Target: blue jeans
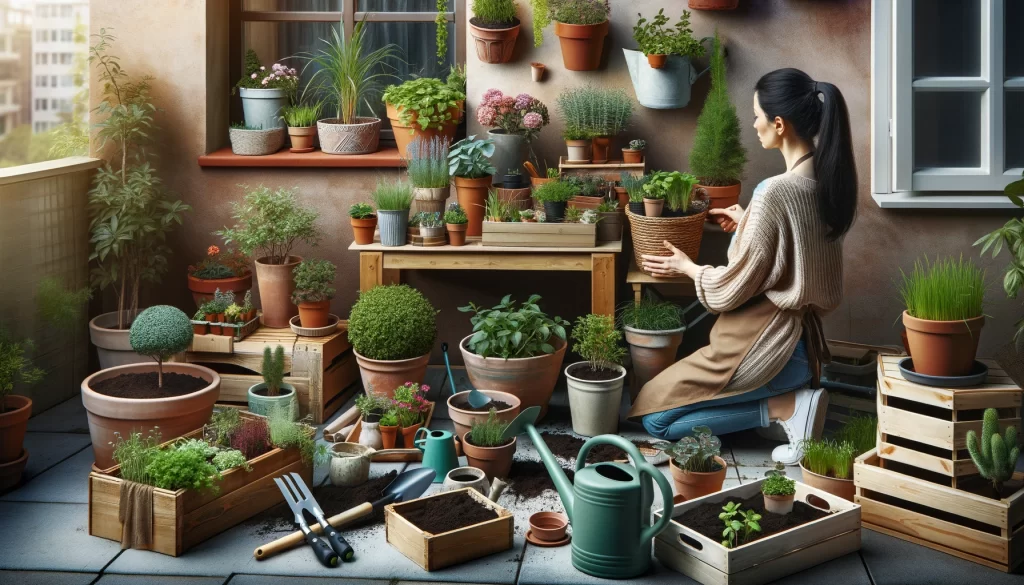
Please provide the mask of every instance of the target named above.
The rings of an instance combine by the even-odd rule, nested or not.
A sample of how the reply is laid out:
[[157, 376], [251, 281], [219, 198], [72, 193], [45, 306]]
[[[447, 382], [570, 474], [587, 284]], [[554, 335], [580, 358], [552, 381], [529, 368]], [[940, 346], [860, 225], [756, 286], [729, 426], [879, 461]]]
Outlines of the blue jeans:
[[807, 385], [812, 376], [804, 341], [800, 340], [782, 371], [764, 386], [755, 390], [733, 396], [696, 403], [644, 416], [641, 421], [648, 433], [657, 438], [674, 441], [691, 434], [693, 426], [709, 426], [715, 436], [769, 425], [767, 399], [776, 396], [799, 389]]

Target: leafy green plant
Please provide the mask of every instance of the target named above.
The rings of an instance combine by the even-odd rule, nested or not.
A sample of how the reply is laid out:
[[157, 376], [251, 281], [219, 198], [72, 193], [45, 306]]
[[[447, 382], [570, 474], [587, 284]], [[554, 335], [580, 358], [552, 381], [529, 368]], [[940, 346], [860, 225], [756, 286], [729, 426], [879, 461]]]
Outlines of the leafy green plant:
[[230, 248], [222, 251], [219, 246], [213, 245], [207, 247], [207, 255], [194, 266], [189, 266], [189, 274], [196, 278], [203, 279], [220, 279], [238, 277], [250, 273], [249, 260], [245, 255]]
[[301, 206], [296, 199], [297, 190], [281, 188], [274, 190], [261, 185], [245, 193], [242, 202], [232, 202], [232, 216], [236, 223], [234, 227], [215, 232], [228, 244], [235, 243], [244, 254], [255, 257], [260, 261], [270, 264], [286, 264], [294, 246], [301, 242], [311, 246], [316, 246], [323, 234], [315, 224], [319, 214], [315, 209]]
[[449, 76], [447, 76], [446, 83], [451, 87], [457, 91], [465, 94], [467, 90], [467, 77], [465, 65], [453, 65], [450, 66]]
[[583, 214], [583, 210], [575, 206], [571, 206], [566, 208], [563, 218], [563, 223], [580, 223], [582, 219]]
[[596, 210], [599, 213], [609, 213], [617, 211], [618, 207], [617, 201], [603, 200], [599, 205]]
[[368, 417], [379, 416], [386, 413], [392, 406], [391, 401], [384, 396], [373, 393], [359, 394], [355, 400], [355, 405], [359, 410], [364, 419]]
[[242, 424], [242, 420], [239, 411], [233, 408], [224, 408], [216, 411], [212, 414], [207, 426], [211, 429], [217, 444], [225, 447], [230, 446], [230, 440], [232, 436], [239, 428]]
[[849, 418], [838, 431], [835, 436], [836, 440], [841, 443], [846, 442], [850, 443], [854, 449], [854, 458], [876, 447], [877, 439], [877, 418], [873, 416], [854, 416]]
[[740, 125], [735, 106], [729, 98], [726, 75], [725, 59], [719, 37], [716, 31], [710, 60], [711, 72], [711, 86], [698, 120], [689, 160], [691, 172], [699, 178], [701, 184], [707, 186], [726, 186], [738, 183], [748, 156], [740, 138]]
[[470, 320], [473, 327], [473, 334], [466, 343], [467, 349], [482, 357], [497, 357], [505, 359], [524, 358], [553, 353], [555, 349], [550, 342], [554, 336], [566, 340], [565, 326], [570, 324], [558, 316], [551, 318], [541, 311], [537, 303], [542, 298], [538, 295], [532, 295], [518, 309], [510, 294], [506, 296], [492, 309], [485, 309], [472, 303], [458, 308], [460, 312], [474, 313]]
[[323, 102], [316, 102], [311, 104], [303, 103], [285, 106], [282, 110], [282, 117], [288, 127], [298, 128], [313, 127], [320, 118], [321, 113], [323, 106]]
[[283, 382], [285, 366], [284, 349], [282, 345], [277, 345], [272, 351], [269, 345], [264, 347], [261, 368], [262, 375], [267, 391], [267, 396], [278, 396]]
[[703, 56], [704, 49], [699, 40], [695, 39], [690, 24], [690, 11], [683, 10], [682, 14], [674, 26], [668, 27], [670, 20], [664, 13], [664, 9], [660, 9], [658, 13], [649, 21], [641, 15], [633, 29], [633, 37], [638, 44], [639, 50], [645, 54], [678, 55], [686, 57], [697, 58]]
[[418, 291], [406, 285], [385, 285], [361, 293], [350, 313], [348, 335], [355, 351], [367, 358], [375, 360], [403, 360], [421, 356], [430, 352], [436, 339], [436, 311], [427, 299]]
[[989, 408], [984, 411], [981, 441], [974, 430], [968, 431], [966, 439], [968, 451], [980, 474], [986, 479], [991, 481], [997, 497], [1001, 492], [1002, 484], [1012, 478], [1020, 453], [1017, 426], [1009, 425], [1005, 432], [1005, 436], [999, 433], [999, 413], [997, 409]]
[[804, 454], [801, 464], [807, 470], [819, 475], [841, 479], [848, 479], [852, 474], [853, 463], [856, 456], [854, 444], [847, 442], [839, 442], [834, 440], [820, 439], [807, 439], [802, 442]]
[[641, 139], [634, 139], [629, 142], [629, 148], [632, 150], [644, 150], [646, 147], [646, 141]]
[[380, 419], [379, 423], [381, 427], [394, 427], [399, 425], [397, 413], [393, 411], [389, 411], [382, 415]]
[[485, 204], [485, 218], [489, 221], [504, 221], [509, 214], [510, 208], [510, 203], [501, 199], [495, 189], [490, 189]]
[[449, 188], [450, 178], [448, 163], [449, 149], [447, 141], [441, 137], [434, 137], [427, 139], [416, 137], [409, 146], [406, 163], [409, 179], [413, 187], [426, 188]]
[[583, 25], [590, 25], [602, 23], [609, 19], [610, 7], [608, 0], [550, 0], [551, 18], [556, 21], [566, 24]]
[[208, 459], [213, 457], [219, 450], [218, 448], [201, 439], [191, 438], [193, 439], [180, 439], [174, 444], [173, 448], [181, 450], [185, 450], [190, 449], [199, 451]]
[[619, 345], [623, 334], [616, 329], [613, 316], [606, 315], [588, 314], [577, 319], [572, 329], [571, 335], [574, 342], [572, 350], [588, 361], [590, 368], [595, 371], [613, 369], [617, 365], [621, 365], [627, 351]]
[[[445, 124], [457, 122], [461, 105], [465, 100], [467, 95], [438, 79], [423, 77], [406, 81], [400, 85], [391, 85], [384, 92], [383, 101], [399, 110], [399, 121], [404, 126], [409, 126], [414, 123], [423, 131], [431, 129], [443, 129]], [[412, 115], [416, 114], [415, 123]], [[457, 110], [454, 115], [451, 110]], [[410, 134], [414, 133], [411, 127]]]
[[231, 303], [224, 311], [225, 322], [232, 323], [241, 322], [243, 310], [241, 306], [234, 303]]
[[162, 388], [162, 363], [173, 355], [187, 350], [193, 340], [193, 332], [191, 321], [187, 315], [177, 308], [165, 305], [158, 305], [148, 308], [140, 313], [131, 326], [129, 334], [129, 342], [135, 352], [153, 359], [158, 363], [158, 387]]
[[262, 124], [258, 125], [251, 125], [247, 123], [242, 122], [231, 123], [230, 128], [235, 130], [256, 131], [262, 131], [263, 129]]
[[532, 209], [526, 209], [520, 211], [520, 219], [526, 221], [535, 219], [537, 213]]
[[[445, 225], [439, 212], [430, 212], [420, 211], [415, 214], [416, 225], [423, 228], [439, 228]], [[412, 220], [409, 225], [413, 225]]]
[[211, 462], [218, 471], [224, 471], [236, 467], [240, 467], [250, 472], [252, 468], [241, 451], [230, 449], [231, 450], [218, 451], [212, 458]]
[[299, 451], [304, 462], [322, 463], [326, 461], [329, 455], [326, 445], [317, 443], [315, 439], [316, 428], [302, 421], [292, 421], [288, 409], [276, 408], [271, 410], [267, 419], [270, 439], [273, 446], [282, 449], [294, 448]]
[[497, 447], [508, 443], [509, 439], [502, 439], [502, 435], [509, 424], [497, 418], [497, 412], [495, 408], [490, 408], [487, 420], [475, 420], [472, 424], [470, 431], [465, 438], [473, 445], [481, 447]]
[[930, 264], [927, 259], [916, 261], [913, 270], [909, 275], [901, 269], [902, 282], [900, 286], [900, 293], [906, 307], [907, 313], [916, 318], [937, 321], [957, 321], [983, 316], [983, 306], [985, 271], [975, 266], [971, 260], [966, 260], [961, 256], [958, 261], [948, 257]]
[[453, 202], [444, 213], [444, 221], [446, 224], [459, 225], [468, 223], [468, 219], [463, 208], [457, 203]]
[[712, 435], [710, 427], [704, 426], [695, 426], [692, 430], [692, 435], [684, 437], [676, 443], [662, 442], [654, 446], [668, 454], [679, 468], [686, 471], [703, 473], [716, 471], [722, 468], [715, 458], [721, 455], [721, 440], [716, 436]]
[[82, 324], [83, 314], [83, 309], [92, 296], [92, 291], [88, 286], [75, 290], [67, 288], [59, 277], [46, 277], [40, 281], [36, 293], [36, 305], [40, 314], [47, 322], [64, 329], [71, 329]]
[[660, 301], [644, 298], [638, 303], [628, 301], [620, 306], [618, 318], [620, 323], [625, 326], [644, 331], [666, 331], [678, 329], [684, 326], [683, 314], [679, 306], [669, 301]]
[[626, 190], [629, 197], [629, 201], [635, 203], [641, 203], [646, 194], [644, 186], [649, 179], [650, 175], [636, 176], [623, 171], [620, 175], [620, 183]]
[[311, 259], [303, 261], [293, 269], [295, 289], [292, 295], [292, 300], [295, 305], [307, 302], [320, 302], [334, 298], [335, 292], [333, 285], [336, 275], [336, 267], [331, 261], [319, 259]]
[[516, 23], [516, 0], [472, 0], [471, 9], [476, 19], [482, 24], [491, 27], [495, 27], [495, 25], [511, 25]]
[[795, 494], [795, 481], [784, 476], [780, 475], [773, 475], [765, 478], [761, 485], [762, 494], [773, 496], [787, 496]]
[[688, 173], [682, 173], [678, 171], [657, 171], [649, 176], [643, 187], [646, 197], [654, 199], [664, 199], [668, 208], [673, 211], [684, 212], [688, 210], [690, 206], [694, 185], [698, 182], [696, 177]]
[[373, 191], [371, 196], [378, 210], [383, 211], [401, 211], [410, 209], [414, 196], [412, 189], [409, 183], [401, 180], [391, 180], [379, 178]]
[[[974, 246], [982, 245], [981, 256], [991, 250], [993, 260], [997, 257], [1005, 245], [1010, 256], [1010, 261], [1005, 270], [1003, 281], [1003, 288], [1007, 298], [1016, 299], [1019, 292], [1024, 285], [1024, 223], [1018, 216], [1009, 220], [1000, 228], [980, 238], [975, 242]], [[1024, 177], [1007, 185], [1004, 189], [1004, 193], [1018, 209], [1024, 209]], [[1015, 324], [1016, 329], [1015, 338], [1018, 353], [1024, 349], [1024, 318]]]
[[150, 484], [156, 487], [173, 491], [184, 489], [200, 490], [209, 489], [215, 493], [219, 490], [215, 484], [222, 479], [220, 474], [216, 467], [208, 461], [204, 452], [197, 449], [180, 449], [171, 448], [157, 450], [145, 468], [146, 474], [150, 480]]
[[762, 531], [759, 522], [763, 518], [753, 510], [741, 510], [741, 505], [734, 502], [729, 502], [723, 507], [723, 511], [718, 517], [726, 524], [722, 534], [723, 538], [722, 545], [728, 548], [734, 548], [748, 541], [753, 533]]
[[449, 174], [454, 177], [471, 178], [469, 179], [481, 178], [495, 174], [496, 170], [488, 158], [494, 155], [495, 146], [492, 140], [476, 140], [474, 134], [455, 143], [450, 150], [448, 158], [449, 168]]
[[576, 195], [577, 191], [570, 183], [560, 180], [545, 183], [537, 187], [533, 193], [533, 198], [540, 202], [567, 202]]
[[349, 207], [349, 214], [352, 219], [368, 219], [376, 216], [375, 212], [372, 206], [366, 203], [356, 203]]
[[115, 439], [111, 444], [113, 448], [113, 459], [120, 467], [119, 476], [125, 480], [148, 485], [155, 485], [146, 468], [160, 449], [160, 435], [158, 427], [154, 427], [144, 439], [142, 432], [131, 432], [127, 438], [122, 437], [119, 432], [115, 432]]
[[436, 50], [439, 65], [444, 64], [447, 54], [448, 24], [446, 16], [448, 0], [436, 0], [435, 34]]
[[535, 47], [539, 47], [543, 44], [544, 36], [544, 29], [551, 24], [551, 15], [549, 5], [549, 0], [530, 0], [532, 8], [533, 29], [534, 41]]

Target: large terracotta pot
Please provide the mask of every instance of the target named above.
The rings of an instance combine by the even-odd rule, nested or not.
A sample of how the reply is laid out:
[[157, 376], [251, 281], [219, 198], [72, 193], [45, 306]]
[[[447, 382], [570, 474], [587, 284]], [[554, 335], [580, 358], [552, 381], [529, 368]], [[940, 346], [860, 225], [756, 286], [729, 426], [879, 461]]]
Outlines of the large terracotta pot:
[[689, 0], [688, 5], [690, 9], [701, 10], [731, 10], [738, 7], [739, 0]]
[[23, 449], [20, 455], [10, 462], [4, 463], [0, 463], [0, 493], [16, 486], [20, 483], [21, 478], [28, 459], [28, 451]]
[[478, 468], [486, 474], [488, 481], [493, 481], [494, 477], [507, 478], [512, 464], [516, 447], [517, 439], [513, 438], [511, 443], [497, 447], [480, 447], [471, 444], [469, 440], [464, 440], [462, 445], [468, 466]]
[[369, 218], [363, 219], [350, 218], [350, 222], [353, 229], [354, 239], [355, 244], [360, 245], [373, 244], [374, 234], [377, 224], [377, 216]]
[[[451, 395], [447, 401], [449, 416], [454, 425], [457, 436], [461, 439], [469, 432], [474, 422], [483, 422], [487, 420], [490, 412], [478, 412], [467, 410], [453, 406], [457, 403], [463, 404], [466, 399], [467, 393], [463, 392]], [[481, 390], [479, 391], [492, 399], [504, 402], [511, 405], [509, 408], [495, 411], [498, 420], [510, 422], [520, 413], [521, 400], [515, 395], [510, 393], [491, 390]]]
[[255, 261], [262, 313], [264, 326], [274, 328], [288, 328], [290, 319], [298, 314], [297, 308], [291, 300], [291, 295], [295, 288], [293, 270], [303, 259], [298, 256], [289, 256], [285, 264], [269, 264], [266, 257], [260, 258]]
[[454, 181], [459, 205], [464, 209], [468, 220], [466, 236], [482, 236], [482, 225], [485, 209], [485, 205], [489, 189], [491, 185], [492, 175], [481, 178], [468, 178], [455, 176]]
[[92, 343], [96, 348], [101, 369], [136, 363], [151, 363], [152, 359], [138, 354], [133, 351], [129, 339], [129, 328], [130, 322], [126, 316], [124, 320], [126, 329], [118, 329], [118, 315], [116, 311], [99, 315], [89, 321], [90, 339]]
[[564, 340], [554, 337], [550, 342], [555, 348], [555, 353], [527, 358], [504, 359], [493, 357], [484, 358], [469, 351], [465, 346], [471, 336], [466, 336], [459, 344], [469, 378], [475, 388], [495, 390], [512, 394], [520, 398], [522, 410], [536, 405], [541, 407], [540, 418], [547, 413], [548, 404], [557, 382], [567, 345]]
[[720, 491], [722, 488], [728, 467], [725, 461], [720, 457], [714, 457], [721, 467], [718, 471], [701, 473], [686, 471], [678, 467], [674, 459], [670, 459], [670, 468], [676, 492], [687, 500], [691, 500]]
[[[709, 186], [698, 184], [694, 188], [701, 188], [705, 189], [708, 195], [709, 203], [708, 209], [725, 208], [739, 203], [742, 183], [738, 182], [734, 184], [725, 186]], [[715, 222], [714, 216], [709, 215], [706, 222]]]
[[360, 371], [365, 391], [369, 394], [373, 393], [389, 397], [393, 396], [394, 389], [408, 382], [422, 383], [425, 377], [430, 355], [429, 353], [418, 357], [402, 360], [374, 360], [361, 355], [353, 349]]
[[820, 475], [809, 471], [801, 463], [800, 466], [802, 473], [802, 482], [807, 485], [824, 491], [850, 501], [854, 501], [855, 491], [855, 487], [853, 478], [847, 479], [839, 479]]
[[167, 398], [145, 399], [118, 398], [96, 393], [91, 387], [98, 382], [124, 374], [155, 372], [158, 365], [151, 360], [149, 364], [134, 364], [105, 369], [88, 376], [81, 384], [82, 400], [87, 411], [90, 432], [95, 458], [95, 466], [100, 469], [112, 467], [115, 463], [112, 458], [115, 433], [127, 438], [131, 432], [138, 431], [146, 434], [154, 427], [159, 427], [160, 441], [167, 441], [201, 428], [208, 420], [219, 395], [221, 379], [218, 373], [206, 367], [186, 363], [168, 362], [163, 364], [163, 373], [179, 373], [202, 378], [208, 382], [207, 387], [187, 395]]
[[630, 389], [631, 398], [634, 399], [644, 385], [675, 362], [678, 349], [682, 341], [686, 327], [663, 331], [652, 331], [636, 329], [628, 326], [624, 326], [625, 341], [629, 344], [631, 359], [635, 376], [635, 383]]
[[403, 124], [400, 119], [403, 108], [397, 108], [390, 104], [386, 104], [387, 114], [393, 129], [396, 143], [400, 156], [404, 158], [408, 157], [407, 151], [409, 144], [418, 137], [422, 140], [426, 141], [439, 136], [444, 138], [447, 143], [451, 143], [461, 118], [462, 110], [462, 103], [448, 110], [452, 118], [443, 124], [441, 128], [431, 128], [424, 131], [416, 122], [418, 116], [414, 111], [407, 125]]
[[248, 272], [242, 276], [219, 279], [199, 279], [189, 273], [188, 278], [188, 286], [197, 307], [208, 301], [213, 299], [215, 291], [219, 289], [222, 293], [229, 291], [234, 293], [239, 302], [246, 292], [252, 288], [252, 273]]
[[328, 324], [331, 300], [325, 300], [316, 302], [303, 302], [298, 305], [298, 309], [301, 327], [306, 328], [317, 328], [324, 327]]
[[9, 395], [1, 402], [0, 415], [0, 464], [8, 463], [19, 459], [22, 454], [22, 449], [28, 421], [31, 415], [32, 405], [32, 399], [19, 395]]
[[579, 25], [567, 24], [555, 21], [553, 30], [559, 38], [565, 68], [574, 71], [585, 71], [594, 70], [599, 67], [603, 49], [604, 41], [609, 29], [609, 23], [607, 20], [601, 23], [592, 25]]
[[638, 150], [626, 148], [622, 148], [623, 159], [623, 163], [628, 164], [639, 163], [643, 163], [643, 150]]
[[974, 363], [981, 331], [985, 321], [984, 316], [960, 321], [933, 321], [915, 318], [904, 311], [903, 320], [915, 371], [921, 374], [933, 376], [962, 376], [970, 373]]
[[502, 29], [493, 29], [477, 27], [473, 22], [474, 18], [469, 23], [470, 35], [473, 37], [478, 58], [482, 62], [492, 64], [506, 63], [510, 61], [513, 54], [516, 41], [520, 31], [520, 24], [518, 23], [511, 27]]

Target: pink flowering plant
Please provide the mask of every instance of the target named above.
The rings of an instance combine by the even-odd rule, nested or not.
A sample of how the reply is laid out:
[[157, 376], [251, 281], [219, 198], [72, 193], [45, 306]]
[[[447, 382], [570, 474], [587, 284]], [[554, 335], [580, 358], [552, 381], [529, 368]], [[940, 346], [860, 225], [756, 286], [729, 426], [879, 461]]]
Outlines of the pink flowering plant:
[[430, 402], [426, 400], [426, 394], [430, 389], [429, 385], [407, 382], [402, 386], [396, 388], [393, 395], [391, 411], [397, 419], [399, 426], [406, 428], [422, 422], [430, 407]]
[[278, 63], [273, 64], [269, 69], [262, 65], [256, 52], [250, 49], [246, 52], [245, 63], [245, 70], [241, 78], [234, 88], [259, 89], [285, 89], [290, 97], [294, 97], [298, 87], [299, 79], [297, 70]]
[[486, 91], [477, 110], [477, 120], [483, 126], [502, 129], [508, 134], [524, 135], [528, 140], [534, 139], [541, 129], [549, 123], [550, 119], [547, 107], [540, 101], [526, 93], [522, 93], [514, 97], [505, 95], [501, 91], [492, 88]]

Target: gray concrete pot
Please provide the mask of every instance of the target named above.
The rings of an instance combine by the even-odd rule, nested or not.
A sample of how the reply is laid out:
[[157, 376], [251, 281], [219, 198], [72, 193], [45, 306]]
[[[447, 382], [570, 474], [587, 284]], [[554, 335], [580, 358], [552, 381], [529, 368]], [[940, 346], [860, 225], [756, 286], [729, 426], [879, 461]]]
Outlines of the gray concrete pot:
[[[641, 52], [627, 49], [623, 49], [630, 75], [638, 102], [643, 106], [654, 109], [672, 109], [685, 107], [689, 103], [691, 96], [691, 86], [710, 69], [710, 66], [699, 72], [694, 68], [689, 57], [683, 57], [676, 55], [668, 55], [664, 67], [656, 69], [651, 67], [645, 55]], [[701, 42], [712, 39], [705, 37]]]
[[618, 375], [610, 380], [586, 380], [574, 377], [570, 372], [578, 366], [588, 366], [588, 361], [574, 363], [565, 368], [573, 433], [589, 437], [606, 434], [616, 434], [618, 429], [619, 413], [626, 370], [622, 366], [611, 365]]
[[285, 89], [260, 89], [238, 88], [242, 100], [243, 112], [246, 125], [252, 127], [266, 130], [285, 127], [285, 123], [281, 116], [281, 109], [287, 105], [288, 98]]
[[491, 163], [497, 169], [496, 176], [504, 175], [510, 169], [522, 170], [527, 157], [528, 144], [526, 139], [523, 135], [507, 134], [504, 130], [498, 129], [488, 130], [488, 138], [494, 141], [495, 148], [494, 153], [490, 158]]
[[233, 154], [243, 156], [257, 156], [273, 154], [281, 149], [284, 145], [286, 134], [286, 129], [282, 127], [269, 130], [253, 130], [234, 128], [229, 129], [229, 135]]
[[380, 233], [381, 244], [385, 246], [401, 246], [406, 244], [407, 234], [407, 230], [409, 219], [409, 209], [404, 210], [378, 210], [378, 225]]

